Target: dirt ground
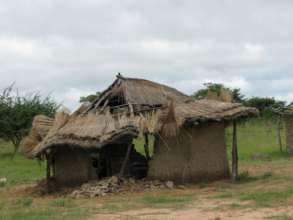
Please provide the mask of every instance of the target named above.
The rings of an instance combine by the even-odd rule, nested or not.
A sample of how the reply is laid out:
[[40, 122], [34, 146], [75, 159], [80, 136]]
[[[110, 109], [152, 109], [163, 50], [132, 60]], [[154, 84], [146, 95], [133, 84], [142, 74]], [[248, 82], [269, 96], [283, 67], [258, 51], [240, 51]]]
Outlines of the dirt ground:
[[[62, 203], [58, 210], [72, 211], [78, 207], [88, 212], [86, 216], [81, 213], [82, 219], [97, 220], [184, 220], [229, 220], [264, 219], [287, 220], [293, 219], [293, 187], [293, 160], [275, 161], [250, 164], [241, 164], [241, 172], [248, 171], [249, 175], [248, 179], [239, 183], [233, 183], [228, 180], [188, 185], [171, 189], [160, 189], [148, 192], [128, 192], [101, 197], [88, 199], [71, 199], [75, 205], [74, 207], [68, 206]], [[33, 199], [33, 204], [43, 204], [44, 208], [52, 206], [52, 200], [57, 200], [68, 199], [66, 197], [58, 195], [34, 196], [31, 191], [33, 186], [24, 185], [11, 188], [0, 194], [10, 199], [32, 197]], [[258, 195], [262, 192], [267, 192], [267, 194], [262, 195], [264, 200], [268, 199], [269, 203], [263, 204], [260, 198], [254, 197], [243, 200], [243, 195]], [[176, 198], [180, 198], [183, 200], [176, 204]], [[269, 177], [264, 178], [264, 174], [270, 173]], [[149, 200], [155, 198], [160, 200]]]
[[[115, 214], [111, 213], [101, 214], [97, 214], [90, 218], [90, 220], [136, 220], [134, 219], [143, 220], [236, 220], [234, 219], [241, 220], [268, 219], [293, 219], [287, 216], [293, 216], [293, 206], [280, 207], [272, 208], [255, 208], [250, 206], [249, 208], [237, 207], [239, 208], [231, 208], [231, 206], [237, 202], [238, 205], [239, 201], [230, 200], [214, 200], [207, 198], [200, 198], [187, 207], [181, 208], [146, 208], [123, 211]], [[209, 196], [206, 195], [202, 197]], [[245, 205], [244, 203], [241, 205]]]
[[[185, 189], [183, 194], [191, 194], [196, 196], [192, 203], [182, 208], [149, 208], [151, 207], [123, 211], [116, 213], [109, 213], [97, 214], [90, 218], [90, 220], [131, 220], [135, 219], [142, 220], [235, 220], [233, 219], [242, 220], [267, 219], [288, 220], [293, 219], [293, 203], [289, 201], [284, 205], [276, 204], [276, 206], [268, 207], [254, 207], [254, 203], [250, 201], [239, 201], [238, 199], [230, 198], [212, 199], [217, 193], [219, 187], [218, 183], [213, 184], [213, 183], [203, 188], [197, 186]], [[269, 163], [242, 166], [242, 169], [255, 176], [270, 172], [276, 177], [284, 177], [284, 173], [289, 180], [293, 175], [293, 163]], [[289, 182], [280, 180], [280, 182], [268, 181], [265, 186], [260, 183], [249, 183], [250, 185], [242, 187], [241, 184], [237, 190], [248, 190], [252, 187], [260, 191], [263, 189], [272, 187], [281, 189], [283, 185], [292, 184]]]
[[[271, 209], [268, 208], [260, 209], [230, 210], [212, 211], [205, 210], [205, 208], [200, 208], [188, 208], [181, 210], [159, 209], [149, 209], [149, 208], [136, 211], [130, 211], [124, 212], [117, 214], [98, 214], [91, 218], [93, 220], [118, 220], [125, 219], [133, 220], [131, 219], [148, 220], [218, 220], [222, 219], [233, 220], [249, 220], [266, 219], [270, 219], [274, 216], [282, 216], [293, 215], [292, 207]], [[205, 206], [214, 205], [212, 204], [206, 203]]]

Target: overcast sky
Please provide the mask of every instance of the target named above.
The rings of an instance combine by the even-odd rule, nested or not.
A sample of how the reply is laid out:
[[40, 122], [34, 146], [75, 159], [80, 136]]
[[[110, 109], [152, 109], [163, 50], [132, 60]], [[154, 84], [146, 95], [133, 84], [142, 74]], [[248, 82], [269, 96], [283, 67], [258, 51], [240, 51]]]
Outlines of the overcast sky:
[[115, 77], [118, 71], [126, 76], [144, 78], [170, 85], [189, 94], [201, 88], [204, 82], [220, 82], [232, 87], [239, 87], [248, 96], [273, 96], [293, 102], [293, 0], [200, 0], [91, 0], [0, 0], [0, 89], [14, 82], [23, 91], [39, 91], [43, 94], [52, 93], [56, 100], [73, 110], [77, 107], [80, 96], [103, 90]]

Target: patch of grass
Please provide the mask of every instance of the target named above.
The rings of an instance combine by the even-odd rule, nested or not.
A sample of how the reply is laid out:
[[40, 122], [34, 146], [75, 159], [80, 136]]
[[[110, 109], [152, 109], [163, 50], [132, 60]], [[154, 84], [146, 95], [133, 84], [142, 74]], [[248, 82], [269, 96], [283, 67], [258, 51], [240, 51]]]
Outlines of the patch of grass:
[[74, 207], [75, 205], [72, 199], [63, 198], [59, 198], [59, 199], [52, 200], [50, 203], [51, 206], [56, 207]]
[[12, 147], [10, 143], [4, 142], [0, 140], [0, 177], [7, 177], [7, 182], [4, 187], [8, 187], [18, 185], [20, 184], [33, 183], [41, 179], [45, 178], [45, 165], [42, 163], [35, 160], [30, 160], [26, 158], [21, 154], [19, 153], [12, 159], [11, 157]]
[[240, 195], [240, 200], [247, 201], [247, 200], [254, 201], [257, 206], [264, 207], [269, 207], [279, 205], [281, 205], [287, 202], [287, 200], [293, 197], [293, 188], [289, 187], [289, 188], [285, 190], [276, 191], [270, 190], [272, 191], [266, 191], [260, 192], [262, 191], [252, 192], [245, 194]]
[[104, 203], [102, 207], [98, 209], [98, 212], [101, 213], [117, 213], [123, 211], [125, 211], [138, 208], [141, 207], [141, 203], [137, 202], [133, 203], [133, 202], [124, 201], [122, 202], [110, 202]]
[[237, 203], [232, 203], [232, 205], [231, 203], [229, 207], [232, 208], [240, 208], [243, 206], [241, 204]]
[[[136, 151], [145, 156], [144, 144], [145, 142], [144, 143], [144, 138], [137, 138], [133, 140], [133, 143], [135, 147]], [[152, 135], [148, 135], [149, 141], [149, 151], [151, 157], [153, 155], [154, 143], [154, 136]]]
[[259, 189], [254, 189], [250, 191], [240, 190], [234, 189], [231, 191], [224, 192], [214, 197], [214, 198], [221, 199], [226, 199], [231, 198], [238, 199], [242, 201], [249, 201], [254, 202], [254, 206], [261, 207], [266, 207], [279, 206], [287, 203], [289, 199], [293, 199], [293, 187], [287, 187], [289, 188], [282, 189], [276, 190], [278, 189], [268, 189], [260, 191]]
[[111, 203], [107, 203], [103, 205], [101, 209], [101, 210], [106, 212], [109, 213], [115, 213], [119, 212], [123, 210], [125, 210], [125, 209], [124, 205], [126, 204]]
[[282, 214], [284, 215], [271, 216], [265, 219], [278, 220], [293, 220], [293, 216], [290, 216], [286, 214]]
[[84, 213], [79, 209], [72, 210], [70, 213], [66, 212], [61, 212], [58, 210], [50, 208], [41, 208], [43, 209], [38, 209], [18, 210], [14, 210], [14, 212], [10, 212], [2, 213], [0, 215], [0, 219], [3, 220], [54, 220], [72, 220], [77, 219], [75, 220], [82, 219], [86, 219], [87, 217], [86, 213]]
[[[265, 120], [261, 118], [257, 118], [255, 119], [251, 119], [244, 123], [240, 123], [238, 126], [238, 146], [239, 160], [252, 161], [251, 159], [252, 155], [259, 154], [267, 155], [272, 160], [288, 158], [293, 156], [293, 155], [285, 152], [280, 152], [278, 143], [277, 134], [277, 125], [275, 121], [270, 119]], [[226, 140], [228, 147], [228, 157], [231, 158], [232, 129], [228, 128], [226, 131]], [[285, 130], [283, 129], [281, 133], [283, 146], [286, 146]]]
[[170, 196], [158, 195], [156, 196], [144, 196], [141, 200], [142, 203], [149, 206], [154, 207], [167, 207], [176, 208], [185, 206], [191, 203], [192, 201], [192, 196]]
[[40, 201], [34, 202], [32, 198], [20, 198], [15, 200], [0, 200], [0, 220], [17, 220], [21, 219], [22, 220], [72, 220], [85, 219], [88, 217], [89, 213], [87, 209], [83, 209], [76, 207], [70, 207], [66, 206], [58, 207], [52, 207], [48, 201]]
[[20, 220], [18, 219], [25, 220], [48, 220], [53, 218], [54, 213], [52, 210], [48, 209], [44, 210], [24, 210], [26, 211], [20, 210], [15, 210], [12, 212], [9, 211], [3, 212], [0, 214], [0, 219], [3, 220]]
[[250, 176], [248, 171], [245, 171], [243, 172], [238, 175], [236, 183], [244, 183], [254, 181], [267, 179], [272, 177], [272, 173], [270, 172], [266, 172], [262, 175], [258, 176]]
[[23, 207], [30, 207], [33, 203], [33, 199], [29, 197], [23, 197], [25, 198], [21, 198], [16, 201], [16, 204], [19, 205]]
[[223, 192], [213, 197], [213, 198], [218, 199], [222, 199], [231, 198], [235, 197], [235, 193], [229, 191], [227, 192]]

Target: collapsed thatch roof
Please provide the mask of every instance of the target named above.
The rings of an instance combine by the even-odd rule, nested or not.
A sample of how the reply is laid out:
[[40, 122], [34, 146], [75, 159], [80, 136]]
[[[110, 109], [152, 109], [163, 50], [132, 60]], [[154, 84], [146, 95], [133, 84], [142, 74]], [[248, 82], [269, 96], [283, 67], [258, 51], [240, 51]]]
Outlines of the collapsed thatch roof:
[[83, 148], [100, 148], [110, 142], [121, 142], [128, 138], [132, 138], [138, 135], [137, 129], [134, 124], [135, 120], [125, 117], [118, 119], [114, 119], [109, 113], [97, 115], [93, 114], [88, 114], [85, 116], [72, 116], [68, 121], [65, 126], [61, 128], [54, 134], [49, 136], [43, 141], [39, 147], [35, 152], [36, 154], [44, 150], [48, 147], [54, 145], [72, 145], [79, 146]]
[[85, 112], [96, 109], [103, 106], [109, 100], [111, 106], [111, 99], [118, 96], [124, 104], [133, 106], [134, 110], [138, 111], [141, 109], [135, 109], [136, 107], [143, 106], [159, 107], [167, 104], [172, 100], [179, 103], [191, 100], [190, 97], [175, 89], [168, 86], [153, 82], [145, 79], [129, 78], [122, 77], [121, 75], [118, 75], [116, 80], [93, 102]]
[[[55, 119], [54, 124], [46, 137], [36, 146], [27, 153], [30, 157], [38, 156], [52, 147], [56, 147], [63, 145], [77, 146], [82, 148], [89, 149], [100, 148], [111, 143], [122, 143], [138, 136], [138, 134], [147, 131], [153, 133], [161, 132], [166, 134], [167, 129], [176, 130], [183, 126], [197, 125], [201, 123], [214, 121], [218, 122], [235, 120], [240, 117], [247, 117], [257, 115], [257, 109], [245, 107], [240, 104], [232, 103], [226, 103], [213, 100], [208, 100], [192, 101], [189, 97], [178, 91], [172, 88], [146, 80], [124, 78], [118, 77], [112, 85], [95, 101], [91, 105], [81, 108], [70, 116], [64, 118], [60, 117]], [[122, 97], [124, 102], [121, 106], [121, 108], [130, 104], [136, 104], [138, 107], [147, 105], [150, 107], [148, 111], [130, 113], [130, 109], [127, 109], [122, 113], [115, 114], [109, 110], [114, 106], [106, 107], [111, 96], [115, 96], [123, 91]], [[102, 107], [105, 111], [99, 111]]]

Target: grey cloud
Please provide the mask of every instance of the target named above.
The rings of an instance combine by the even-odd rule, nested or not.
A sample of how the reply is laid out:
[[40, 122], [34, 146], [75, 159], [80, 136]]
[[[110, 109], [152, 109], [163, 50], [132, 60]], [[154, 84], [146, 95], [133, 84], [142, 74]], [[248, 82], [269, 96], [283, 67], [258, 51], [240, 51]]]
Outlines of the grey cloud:
[[0, 89], [15, 81], [20, 88], [26, 91], [37, 90], [45, 94], [52, 92], [58, 101], [62, 101], [71, 108], [78, 106], [78, 96], [104, 89], [114, 78], [118, 71], [128, 76], [146, 78], [171, 85], [189, 94], [202, 87], [202, 83], [209, 81], [225, 83], [230, 86], [240, 87], [247, 95], [275, 96], [293, 101], [291, 85], [293, 78], [293, 65], [291, 60], [293, 53], [293, 31], [291, 27], [293, 22], [293, 1], [255, 0], [242, 1], [238, 0], [203, 1], [185, 0], [141, 0], [124, 0], [120, 1], [108, 0], [59, 1], [55, 0], [36, 1], [32, 0], [22, 0], [10, 1], [0, 0], [0, 66]]

